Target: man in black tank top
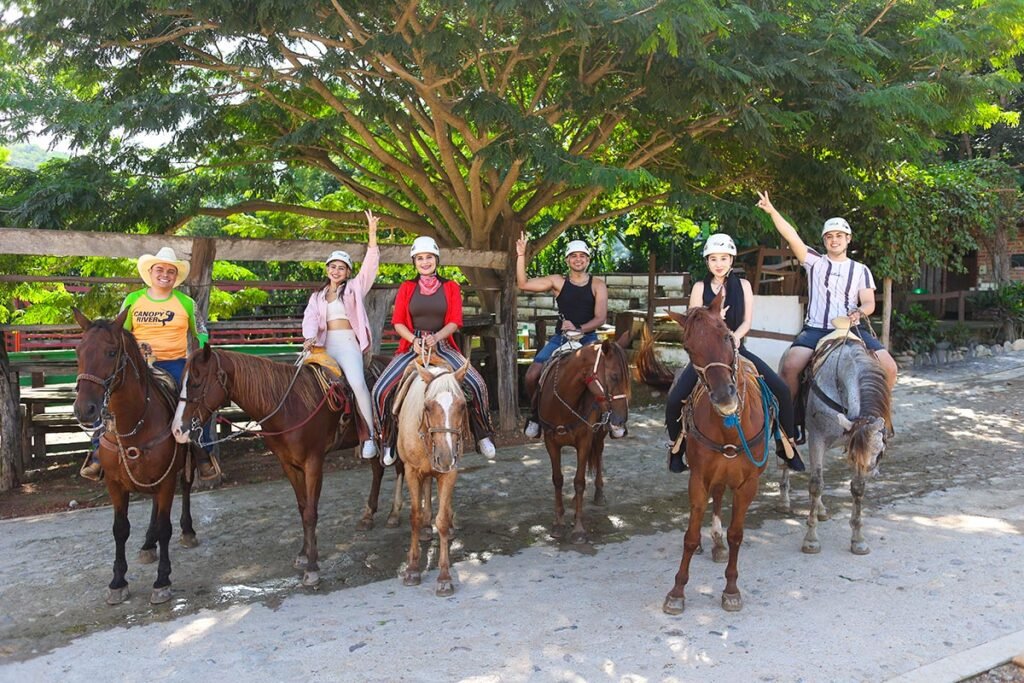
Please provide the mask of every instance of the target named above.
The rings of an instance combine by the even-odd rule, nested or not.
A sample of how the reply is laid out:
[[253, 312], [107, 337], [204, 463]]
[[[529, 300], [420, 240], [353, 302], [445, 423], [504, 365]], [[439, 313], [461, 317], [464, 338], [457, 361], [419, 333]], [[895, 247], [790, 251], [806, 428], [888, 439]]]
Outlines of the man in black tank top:
[[[583, 335], [577, 340], [584, 344], [597, 341], [596, 330], [605, 323], [607, 316], [607, 289], [603, 280], [592, 276], [587, 272], [590, 264], [590, 248], [581, 240], [571, 240], [564, 251], [569, 271], [568, 277], [556, 274], [528, 279], [526, 273], [526, 262], [527, 240], [524, 232], [517, 242], [517, 286], [520, 291], [536, 293], [554, 293], [560, 317], [559, 326], [556, 332], [536, 355], [526, 374], [525, 381], [527, 394], [532, 398], [535, 393], [543, 364], [566, 340], [567, 332]], [[536, 415], [531, 415], [524, 430], [530, 439], [539, 436], [540, 430]]]

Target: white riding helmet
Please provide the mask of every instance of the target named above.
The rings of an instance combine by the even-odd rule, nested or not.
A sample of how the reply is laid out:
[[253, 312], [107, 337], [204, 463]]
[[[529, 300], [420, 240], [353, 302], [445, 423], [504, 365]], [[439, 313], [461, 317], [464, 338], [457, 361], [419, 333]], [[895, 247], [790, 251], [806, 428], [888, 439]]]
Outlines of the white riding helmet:
[[728, 254], [736, 257], [737, 251], [734, 241], [729, 235], [722, 233], [717, 233], [710, 236], [705, 243], [703, 250], [702, 256], [706, 257], [710, 254]]
[[410, 248], [410, 257], [413, 258], [418, 254], [423, 253], [429, 253], [435, 255], [439, 260], [440, 256], [440, 251], [436, 242], [432, 237], [426, 236], [420, 236], [415, 239]]
[[353, 262], [349, 254], [342, 250], [335, 250], [325, 260], [325, 266], [330, 264], [333, 261], [341, 261], [347, 265], [350, 271], [353, 269]]
[[567, 258], [570, 254], [578, 252], [585, 253], [588, 257], [591, 256], [591, 250], [585, 242], [581, 240], [572, 240], [567, 244], [564, 256]]
[[825, 221], [821, 233], [822, 236], [829, 232], [841, 232], [852, 236], [852, 231], [848, 222], [843, 217], [832, 217]]

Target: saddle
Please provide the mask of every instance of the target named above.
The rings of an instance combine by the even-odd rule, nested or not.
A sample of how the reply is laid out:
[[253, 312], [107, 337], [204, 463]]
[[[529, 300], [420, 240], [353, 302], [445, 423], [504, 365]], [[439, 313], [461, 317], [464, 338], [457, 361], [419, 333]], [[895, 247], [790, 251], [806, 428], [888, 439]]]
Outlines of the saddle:
[[807, 439], [806, 430], [806, 408], [809, 395], [814, 389], [813, 377], [827, 358], [848, 341], [866, 346], [863, 340], [857, 335], [850, 332], [849, 318], [840, 317], [832, 320], [836, 328], [818, 342], [809, 362], [800, 375], [798, 395], [794, 403], [795, 423], [797, 434], [795, 438], [797, 444], [805, 444]]
[[555, 365], [555, 361], [564, 356], [583, 348], [583, 344], [575, 339], [566, 338], [566, 341], [555, 350], [552, 355], [544, 364], [537, 385], [538, 388], [537, 393], [541, 390], [551, 369]]

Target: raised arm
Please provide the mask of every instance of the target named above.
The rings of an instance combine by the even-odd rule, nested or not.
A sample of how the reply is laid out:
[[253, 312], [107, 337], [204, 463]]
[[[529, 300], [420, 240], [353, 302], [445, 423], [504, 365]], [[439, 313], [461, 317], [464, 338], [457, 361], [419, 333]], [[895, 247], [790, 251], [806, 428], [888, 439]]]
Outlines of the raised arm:
[[788, 244], [801, 265], [804, 263], [809, 249], [798, 234], [796, 230], [778, 211], [771, 202], [767, 191], [758, 193], [759, 199], [757, 206], [770, 216], [776, 229]]
[[563, 281], [562, 276], [558, 275], [543, 276], [531, 279], [527, 277], [526, 270], [525, 256], [527, 247], [527, 241], [524, 231], [516, 242], [517, 262], [517, 289], [527, 292], [542, 293], [552, 291], [559, 292]]

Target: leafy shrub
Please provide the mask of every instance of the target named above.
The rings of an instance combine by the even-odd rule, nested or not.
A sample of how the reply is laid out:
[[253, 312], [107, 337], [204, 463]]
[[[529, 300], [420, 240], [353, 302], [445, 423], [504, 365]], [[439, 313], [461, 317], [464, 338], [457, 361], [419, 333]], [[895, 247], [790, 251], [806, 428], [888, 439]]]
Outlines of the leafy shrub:
[[917, 354], [929, 352], [934, 348], [937, 340], [937, 321], [930, 311], [919, 304], [912, 304], [906, 313], [894, 312], [892, 336], [894, 349], [901, 351], [912, 351]]

